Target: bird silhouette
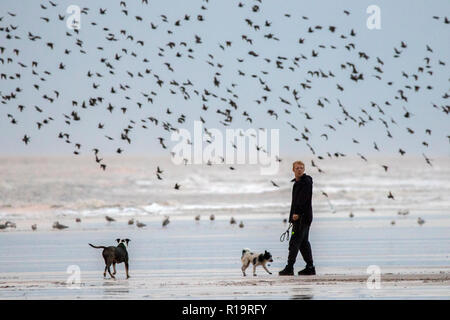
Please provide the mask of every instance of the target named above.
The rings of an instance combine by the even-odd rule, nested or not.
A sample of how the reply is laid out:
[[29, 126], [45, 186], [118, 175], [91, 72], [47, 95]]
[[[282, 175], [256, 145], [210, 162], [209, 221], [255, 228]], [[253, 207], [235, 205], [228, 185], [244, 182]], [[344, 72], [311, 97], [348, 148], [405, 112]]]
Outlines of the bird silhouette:
[[61, 224], [57, 221], [53, 224], [52, 228], [53, 227], [54, 229], [58, 229], [60, 230], [68, 228], [68, 226]]
[[142, 228], [146, 226], [146, 224], [141, 222], [137, 220], [136, 221], [136, 225], [138, 228]]

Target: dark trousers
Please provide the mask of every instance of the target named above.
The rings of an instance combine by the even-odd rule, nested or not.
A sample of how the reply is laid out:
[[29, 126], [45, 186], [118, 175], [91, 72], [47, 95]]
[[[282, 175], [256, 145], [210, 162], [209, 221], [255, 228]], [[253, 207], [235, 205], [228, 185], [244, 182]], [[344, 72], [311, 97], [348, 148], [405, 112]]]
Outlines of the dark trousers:
[[298, 252], [299, 250], [302, 256], [308, 267], [313, 267], [313, 261], [311, 247], [310, 243], [308, 239], [310, 226], [299, 223], [298, 224], [294, 224], [293, 229], [293, 233], [290, 240], [289, 245], [288, 266], [293, 267], [295, 263]]

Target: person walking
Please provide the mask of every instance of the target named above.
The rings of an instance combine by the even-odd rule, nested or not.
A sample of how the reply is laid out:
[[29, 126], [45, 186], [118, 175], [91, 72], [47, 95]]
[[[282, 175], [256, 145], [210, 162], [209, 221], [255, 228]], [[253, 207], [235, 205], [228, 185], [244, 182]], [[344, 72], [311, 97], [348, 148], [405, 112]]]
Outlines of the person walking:
[[279, 276], [290, 275], [294, 275], [294, 266], [299, 250], [307, 266], [297, 274], [301, 275], [315, 275], [316, 273], [313, 261], [311, 246], [309, 240], [309, 231], [313, 219], [312, 210], [312, 201], [313, 181], [311, 176], [305, 174], [305, 164], [301, 161], [295, 161], [293, 164], [293, 170], [295, 177], [292, 181], [293, 183], [292, 200], [290, 212], [289, 221], [292, 225], [292, 235], [289, 244], [289, 251], [287, 264], [285, 268], [279, 272]]

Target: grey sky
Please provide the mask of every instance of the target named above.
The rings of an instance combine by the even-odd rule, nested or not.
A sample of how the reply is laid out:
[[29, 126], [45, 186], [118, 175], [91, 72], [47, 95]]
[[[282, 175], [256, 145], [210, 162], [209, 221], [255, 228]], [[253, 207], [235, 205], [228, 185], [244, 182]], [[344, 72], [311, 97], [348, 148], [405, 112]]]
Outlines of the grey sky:
[[[81, 154], [89, 154], [93, 147], [99, 147], [102, 153], [113, 153], [119, 146], [128, 154], [162, 155], [170, 152], [160, 148], [157, 137], [170, 138], [169, 132], [146, 121], [147, 130], [140, 128], [141, 120], [152, 116], [180, 128], [193, 129], [193, 120], [206, 119], [206, 127], [225, 129], [219, 122], [225, 120], [216, 110], [232, 109], [233, 121], [230, 128], [280, 128], [281, 155], [311, 154], [304, 140], [295, 142], [307, 126], [309, 142], [320, 156], [327, 152], [374, 154], [373, 143], [377, 143], [382, 155], [398, 154], [399, 147], [413, 155], [449, 156], [449, 117], [441, 108], [448, 105], [449, 83], [450, 24], [444, 24], [444, 16], [450, 17], [450, 1], [261, 1], [242, 1], [244, 8], [238, 8], [239, 1], [149, 1], [149, 6], [137, 1], [126, 0], [128, 16], [124, 15], [118, 1], [54, 1], [58, 7], [52, 7], [48, 1], [41, 1], [48, 9], [40, 9], [38, 1], [2, 0], [0, 4], [1, 27], [18, 26], [11, 34], [20, 36], [22, 40], [6, 39], [5, 31], [0, 32], [0, 46], [5, 48], [0, 73], [21, 74], [20, 80], [0, 80], [0, 90], [3, 97], [19, 86], [23, 90], [16, 99], [0, 106], [0, 155], [31, 154], [37, 155], [70, 154], [75, 150], [74, 143], [82, 143]], [[87, 15], [81, 14], [81, 29], [78, 35], [66, 28], [66, 22], [58, 19], [58, 13], [67, 16], [66, 9], [71, 4], [90, 8]], [[381, 30], [368, 30], [366, 8], [373, 3], [381, 8]], [[337, 100], [341, 102], [352, 116], [368, 119], [362, 108], [374, 119], [362, 127], [350, 120], [345, 121]], [[233, 99], [239, 107], [236, 111], [226, 102], [209, 96], [207, 103], [194, 93], [195, 88], [202, 94], [205, 89], [221, 97]], [[81, 101], [100, 96], [105, 98], [102, 104], [85, 109], [72, 107], [71, 100]], [[186, 87], [192, 99], [184, 100], [177, 86], [169, 84], [174, 79], [180, 84], [188, 79], [194, 83], [194, 87]], [[355, 82], [350, 80], [351, 68], [341, 69], [340, 64], [353, 63], [366, 80]], [[130, 124], [130, 120], [137, 122], [129, 136], [132, 140], [131, 145], [120, 139], [120, 132]], [[336, 77], [326, 79], [309, 76], [307, 71], [320, 69], [327, 74], [330, 70]], [[69, 115], [75, 109], [82, 119], [65, 125], [63, 113]], [[381, 80], [374, 79], [377, 56], [383, 61]], [[103, 57], [114, 66], [115, 76], [108, 73], [108, 68], [98, 60]], [[50, 116], [55, 119], [38, 131], [36, 123]], [[41, 97], [45, 94], [54, 97], [53, 89], [59, 91], [60, 97], [51, 103]], [[69, 132], [71, 145], [56, 137], [59, 132]], [[266, 92], [253, 74], [266, 81], [272, 92]], [[380, 117], [388, 122], [393, 139], [388, 138]], [[277, 56], [288, 57], [283, 63], [284, 69], [276, 69]], [[31, 74], [31, 61], [38, 61], [38, 77]], [[141, 93], [157, 92], [152, 105]], [[258, 32], [246, 24], [246, 17], [261, 27]], [[27, 39], [28, 31], [43, 38], [34, 42]], [[430, 68], [418, 73], [418, 66], [426, 67], [425, 57], [430, 57]], [[216, 72], [220, 72], [220, 88], [214, 86], [213, 79]], [[311, 79], [311, 90], [303, 90], [299, 84]], [[401, 88], [408, 98], [408, 103], [396, 98]], [[298, 91], [300, 108], [296, 106], [292, 93], [293, 88]], [[293, 65], [293, 58], [302, 54], [308, 58], [298, 60], [299, 68]], [[104, 38], [111, 31], [119, 41], [111, 42]], [[32, 138], [28, 147], [21, 140], [25, 133]], [[241, 114], [246, 110], [254, 122], [249, 124]], [[102, 78], [86, 76], [88, 70], [102, 74]], [[81, 54], [76, 39], [82, 40], [86, 54]], [[165, 81], [161, 89], [157, 84], [154, 73]], [[254, 101], [268, 95], [268, 102], [259, 105]], [[420, 90], [416, 93], [404, 86], [420, 85]], [[6, 114], [12, 114], [19, 124], [12, 125]], [[177, 120], [181, 113], [186, 116], [186, 122], [180, 125]], [[377, 103], [386, 114], [380, 114], [370, 101]], [[365, 52], [370, 60], [359, 59], [358, 52]], [[268, 114], [268, 108], [278, 113], [278, 120]], [[106, 110], [109, 102], [116, 107], [112, 114]], [[244, 34], [253, 40], [253, 46], [241, 38]], [[124, 29], [134, 40], [129, 40], [119, 32]], [[270, 33], [281, 40], [277, 41], [263, 37]], [[394, 47], [402, 51], [399, 58], [394, 58]], [[192, 48], [195, 59], [188, 59], [188, 48]], [[232, 47], [220, 48], [227, 40], [232, 41]], [[349, 51], [344, 46], [354, 42], [356, 48]], [[251, 11], [252, 5], [260, 5], [259, 13]], [[195, 35], [201, 36], [202, 44], [195, 44]], [[99, 8], [107, 8], [106, 15], [99, 15]], [[27, 106], [21, 114], [17, 108], [19, 104]], [[254, 58], [248, 54], [251, 49], [260, 56]], [[118, 85], [127, 85], [131, 88], [124, 92]], [[99, 122], [106, 124], [103, 130], [96, 129]], [[280, 97], [291, 102], [289, 106], [280, 102]], [[334, 34], [328, 30], [328, 26], [337, 26]], [[311, 57], [312, 49], [319, 53], [318, 58]], [[312, 116], [313, 120], [306, 120], [303, 111]], [[46, 46], [47, 41], [55, 44], [53, 50]], [[207, 112], [201, 110], [203, 102], [209, 107]], [[296, 126], [300, 131], [292, 130], [287, 121]], [[197, 20], [197, 14], [204, 16], [204, 23]], [[150, 29], [150, 21], [159, 27], [155, 30]], [[34, 109], [35, 104], [45, 111], [39, 113]], [[166, 45], [173, 41], [176, 45], [172, 50]], [[12, 50], [16, 48], [21, 50], [17, 58]], [[164, 62], [169, 62], [174, 72], [169, 71]], [[405, 119], [405, 108], [413, 115]], [[400, 49], [401, 40], [407, 44], [407, 48]], [[323, 108], [317, 105], [318, 98], [325, 104]], [[345, 88], [343, 92], [337, 90], [337, 83]], [[126, 115], [122, 115], [121, 107], [127, 107]], [[111, 87], [116, 88], [117, 94], [110, 94]], [[114, 58], [116, 53], [122, 56], [118, 62]], [[61, 61], [66, 70], [57, 69]], [[240, 97], [233, 98], [227, 88]], [[427, 128], [432, 130], [431, 136], [424, 133]], [[168, 22], [162, 21], [161, 14], [166, 15]], [[183, 20], [185, 14], [190, 15], [190, 21]], [[137, 44], [136, 40], [144, 40], [144, 46]], [[12, 63], [5, 63], [8, 57], [14, 58]], [[357, 33], [355, 37], [349, 36], [352, 29]], [[72, 51], [69, 55], [63, 54], [66, 48]], [[415, 82], [412, 74], [417, 74], [420, 78]], [[39, 91], [32, 87], [35, 83], [40, 85]], [[330, 124], [338, 130], [332, 131], [326, 124]], [[141, 16], [144, 21], [137, 21], [134, 16]], [[266, 20], [272, 24], [269, 28], [264, 26]], [[19, 67], [18, 62], [24, 63], [28, 68]], [[414, 129], [414, 134], [409, 134], [406, 128]], [[434, 52], [427, 52], [426, 45], [430, 46]], [[106, 140], [105, 135], [113, 137], [114, 141]], [[308, 33], [308, 27], [313, 27], [314, 33]], [[305, 38], [305, 43], [299, 44], [299, 38]], [[183, 55], [180, 59], [175, 56], [178, 51]], [[151, 74], [145, 74], [145, 68], [151, 69]], [[343, 10], [350, 10], [350, 15], [343, 14]], [[41, 17], [51, 18], [48, 24]], [[178, 19], [182, 26], [173, 26]], [[127, 74], [127, 70], [133, 73], [133, 79]], [[93, 83], [101, 85], [95, 91]], [[238, 69], [246, 75], [238, 76]], [[136, 76], [140, 70], [144, 78]], [[165, 114], [168, 107], [173, 114]], [[46, 77], [44, 70], [53, 74]], [[392, 117], [398, 125], [391, 124]], [[429, 84], [434, 90], [425, 89]], [[271, 58], [268, 64], [263, 58]], [[141, 62], [148, 57], [149, 63]], [[348, 38], [340, 39], [342, 33]], [[320, 136], [325, 133], [329, 139]]]

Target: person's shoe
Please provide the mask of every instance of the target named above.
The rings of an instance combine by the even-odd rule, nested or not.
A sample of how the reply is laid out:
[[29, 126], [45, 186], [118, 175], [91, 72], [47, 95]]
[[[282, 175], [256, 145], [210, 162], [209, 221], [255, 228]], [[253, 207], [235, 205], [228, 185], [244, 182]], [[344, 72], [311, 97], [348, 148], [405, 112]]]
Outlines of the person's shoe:
[[316, 275], [315, 267], [306, 267], [306, 268], [298, 272], [298, 275]]
[[279, 271], [279, 275], [282, 276], [289, 276], [294, 275], [294, 272], [292, 267], [286, 266], [283, 270]]

